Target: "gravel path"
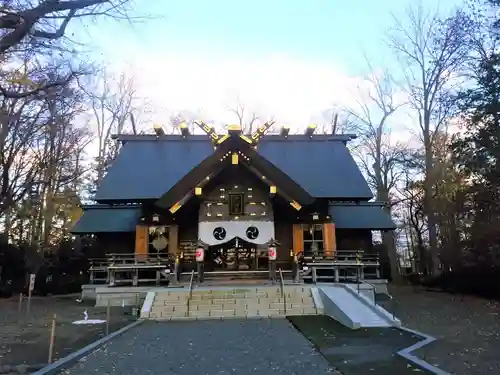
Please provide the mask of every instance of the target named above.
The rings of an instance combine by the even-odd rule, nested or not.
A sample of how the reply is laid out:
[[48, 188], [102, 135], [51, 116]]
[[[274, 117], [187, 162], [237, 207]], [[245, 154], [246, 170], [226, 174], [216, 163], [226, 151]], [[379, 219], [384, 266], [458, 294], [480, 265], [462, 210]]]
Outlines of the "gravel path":
[[270, 319], [266, 320], [241, 320], [174, 322], [146, 322], [112, 341], [105, 347], [86, 358], [65, 373], [75, 375], [105, 374], [176, 375], [225, 375], [230, 374], [245, 375], [249, 374], [272, 375], [314, 374], [318, 375], [335, 373], [324, 357], [315, 351], [307, 339], [300, 334], [286, 319]]
[[[500, 374], [500, 302], [469, 296], [453, 295], [446, 293], [431, 292], [407, 286], [390, 286], [390, 292], [397, 302], [396, 309], [396, 314], [402, 321], [405, 326], [434, 336], [438, 340], [413, 353], [421, 358], [453, 374], [464, 375]], [[390, 303], [387, 307], [391, 309]]]

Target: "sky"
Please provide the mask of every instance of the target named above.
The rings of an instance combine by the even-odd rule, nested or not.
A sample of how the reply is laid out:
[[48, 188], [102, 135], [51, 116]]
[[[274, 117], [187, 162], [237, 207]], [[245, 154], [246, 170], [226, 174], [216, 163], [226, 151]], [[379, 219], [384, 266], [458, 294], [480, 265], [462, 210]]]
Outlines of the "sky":
[[[130, 24], [126, 22], [102, 21], [78, 32], [92, 50], [93, 58], [104, 61], [116, 72], [125, 72], [134, 79], [140, 96], [146, 98], [151, 111], [149, 121], [156, 123], [167, 122], [168, 114], [189, 110], [206, 120], [218, 123], [233, 123], [237, 120], [230, 110], [239, 102], [250, 112], [256, 112], [263, 121], [273, 117], [280, 123], [295, 128], [306, 127], [310, 122], [322, 122], [322, 113], [336, 104], [353, 106], [357, 97], [357, 91], [368, 71], [364, 56], [368, 56], [375, 71], [382, 68], [397, 69], [396, 61], [383, 40], [395, 17], [401, 17], [410, 1], [404, 0], [255, 0], [251, 1], [207, 0], [184, 0], [172, 1], [135, 0], [135, 12], [154, 17]], [[443, 12], [457, 4], [460, 0], [440, 0], [439, 7]], [[425, 7], [438, 7], [437, 0], [421, 0]]]

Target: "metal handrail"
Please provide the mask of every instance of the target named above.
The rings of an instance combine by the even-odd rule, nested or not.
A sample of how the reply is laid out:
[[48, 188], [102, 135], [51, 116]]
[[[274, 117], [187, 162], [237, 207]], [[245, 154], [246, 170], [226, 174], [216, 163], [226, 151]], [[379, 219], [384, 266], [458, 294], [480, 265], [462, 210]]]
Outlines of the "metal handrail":
[[277, 271], [279, 272], [280, 280], [280, 289], [281, 295], [283, 298], [284, 294], [284, 282], [283, 277], [282, 270], [281, 268]]
[[192, 297], [193, 285], [194, 276], [195, 272], [196, 271], [192, 270], [190, 278], [189, 287], [188, 297], [186, 302], [187, 308], [187, 315], [189, 316], [190, 301]]
[[389, 298], [391, 302], [392, 316], [394, 321], [396, 319], [395, 316], [396, 309], [396, 305], [395, 300], [392, 295], [388, 294], [387, 295]]
[[[357, 278], [357, 291], [361, 296], [360, 288], [360, 284], [363, 283], [368, 285], [372, 287], [374, 291], [374, 295], [375, 293], [375, 285], [364, 280], [363, 280], [359, 277], [359, 273], [358, 272], [356, 276]], [[396, 310], [395, 299], [389, 294], [387, 294], [391, 302], [392, 318], [395, 319], [395, 314]], [[375, 299], [375, 294], [374, 297], [373, 304], [377, 306]]]
[[[360, 284], [365, 284], [371, 286], [375, 291], [375, 285], [368, 282], [364, 280], [363, 280], [358, 276], [360, 275], [356, 275], [357, 279], [357, 292], [360, 293]], [[374, 303], [375, 305], [375, 300]]]
[[281, 267], [279, 270], [280, 282], [281, 295], [283, 299], [284, 309], [284, 313], [286, 316], [286, 295], [284, 291], [284, 280], [283, 275]]

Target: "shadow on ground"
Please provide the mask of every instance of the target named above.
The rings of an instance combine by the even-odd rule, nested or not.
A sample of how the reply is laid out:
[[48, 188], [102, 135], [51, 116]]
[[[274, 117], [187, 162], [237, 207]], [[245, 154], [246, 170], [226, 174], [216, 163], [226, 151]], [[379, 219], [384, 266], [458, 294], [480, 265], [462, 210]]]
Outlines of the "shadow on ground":
[[397, 352], [422, 340], [419, 336], [394, 328], [375, 328], [352, 330], [342, 325], [330, 317], [324, 316], [289, 316], [289, 320], [304, 336], [310, 340], [323, 355], [337, 370], [346, 375], [385, 374], [396, 374], [400, 375], [420, 373], [418, 374], [427, 374], [428, 372], [415, 366], [404, 358], [398, 355]]

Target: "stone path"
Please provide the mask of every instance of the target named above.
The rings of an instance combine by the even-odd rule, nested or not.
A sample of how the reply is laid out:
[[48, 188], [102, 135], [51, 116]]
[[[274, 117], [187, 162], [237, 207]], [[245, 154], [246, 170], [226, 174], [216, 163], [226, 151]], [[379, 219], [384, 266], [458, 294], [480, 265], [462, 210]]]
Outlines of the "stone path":
[[304, 337], [285, 319], [239, 320], [234, 319], [184, 322], [146, 322], [117, 338], [64, 373], [73, 375], [108, 374], [173, 375], [223, 375], [232, 374], [245, 375], [249, 374], [272, 375], [314, 374], [319, 375], [336, 373], [324, 358], [313, 348], [308, 340]]

